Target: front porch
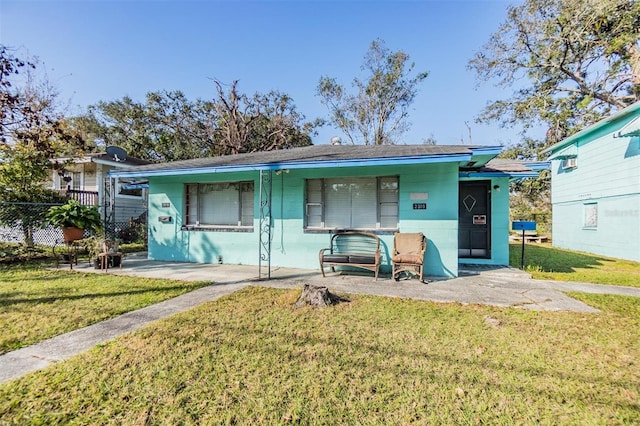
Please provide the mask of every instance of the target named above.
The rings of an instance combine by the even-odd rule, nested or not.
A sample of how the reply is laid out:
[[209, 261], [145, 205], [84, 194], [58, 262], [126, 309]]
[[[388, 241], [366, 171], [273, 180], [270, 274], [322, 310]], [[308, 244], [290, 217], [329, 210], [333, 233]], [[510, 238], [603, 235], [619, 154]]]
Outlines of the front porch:
[[[123, 269], [108, 269], [108, 275], [123, 275], [193, 281], [211, 281], [213, 288], [239, 288], [252, 285], [286, 289], [301, 288], [305, 284], [327, 286], [333, 293], [352, 294], [361, 294], [422, 300], [443, 303], [479, 304], [503, 307], [516, 307], [532, 310], [598, 312], [592, 308], [565, 295], [561, 290], [572, 290], [567, 284], [532, 280], [529, 274], [513, 268], [482, 265], [461, 265], [463, 275], [456, 278], [428, 277], [432, 282], [425, 284], [416, 279], [395, 281], [388, 275], [381, 275], [376, 282], [372, 274], [350, 274], [328, 273], [324, 279], [318, 268], [314, 270], [272, 267], [270, 280], [260, 280], [257, 265], [247, 265], [187, 263], [148, 260], [145, 253], [135, 253], [124, 258]], [[106, 273], [93, 268], [85, 260], [73, 269], [82, 272]], [[580, 291], [591, 291], [582, 287]], [[598, 289], [603, 286], [593, 285]]]
[[90, 191], [70, 189], [60, 189], [59, 193], [69, 199], [77, 200], [81, 205], [95, 206], [99, 206], [99, 199], [97, 191]]

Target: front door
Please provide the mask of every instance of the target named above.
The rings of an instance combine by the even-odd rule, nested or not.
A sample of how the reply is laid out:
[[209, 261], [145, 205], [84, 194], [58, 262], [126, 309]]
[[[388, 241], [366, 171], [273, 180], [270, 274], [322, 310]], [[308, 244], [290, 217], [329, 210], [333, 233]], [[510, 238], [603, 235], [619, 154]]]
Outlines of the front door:
[[460, 258], [490, 258], [490, 233], [491, 227], [490, 220], [491, 216], [490, 211], [490, 181], [470, 181], [468, 182], [460, 182], [459, 191], [459, 225], [458, 248]]

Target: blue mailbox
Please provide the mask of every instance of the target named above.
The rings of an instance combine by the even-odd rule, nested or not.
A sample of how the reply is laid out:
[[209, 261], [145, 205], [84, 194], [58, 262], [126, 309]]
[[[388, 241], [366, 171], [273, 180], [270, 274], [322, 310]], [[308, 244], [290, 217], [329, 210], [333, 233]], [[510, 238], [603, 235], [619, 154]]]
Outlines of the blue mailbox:
[[536, 222], [534, 221], [513, 221], [512, 224], [512, 230], [531, 231], [537, 230], [536, 229]]

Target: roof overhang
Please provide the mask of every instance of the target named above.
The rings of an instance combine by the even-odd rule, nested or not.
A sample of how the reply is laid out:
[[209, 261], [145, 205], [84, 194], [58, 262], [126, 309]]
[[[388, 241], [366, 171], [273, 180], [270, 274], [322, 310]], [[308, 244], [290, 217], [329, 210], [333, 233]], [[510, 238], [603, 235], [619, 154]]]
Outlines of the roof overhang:
[[522, 163], [527, 167], [534, 171], [550, 170], [551, 166], [551, 161], [527, 162]]
[[491, 172], [482, 172], [464, 171], [459, 173], [459, 178], [505, 178], [514, 179], [535, 178], [539, 176], [539, 174], [537, 171], [523, 172], [503, 172], [499, 171]]
[[51, 163], [60, 162], [70, 162], [74, 164], [84, 164], [92, 162], [92, 158], [89, 156], [85, 156], [81, 157], [61, 157], [53, 158], [49, 160]]
[[[557, 152], [588, 137], [590, 135], [613, 123], [626, 118], [630, 115], [640, 113], [640, 100], [610, 116], [595, 123], [542, 151], [542, 153], [551, 154], [551, 158], [561, 159], [555, 156]], [[627, 137], [640, 136], [640, 120], [636, 117], [620, 129], [613, 135], [616, 137]], [[631, 124], [635, 122], [637, 124]]]
[[497, 146], [493, 147], [480, 147], [476, 148], [470, 147], [472, 151], [472, 156], [471, 160], [462, 166], [465, 167], [469, 167], [478, 168], [484, 166], [495, 157], [500, 154], [503, 148], [502, 146]]
[[382, 157], [378, 158], [337, 160], [333, 161], [317, 161], [313, 160], [241, 165], [229, 165], [152, 170], [138, 170], [134, 169], [109, 171], [107, 176], [115, 178], [142, 177], [147, 178], [165, 176], [188, 175], [256, 171], [269, 171], [303, 169], [356, 167], [427, 164], [469, 162], [474, 153], [460, 154], [438, 154], [422, 156]]
[[147, 183], [143, 184], [125, 184], [121, 185], [121, 188], [125, 190], [145, 189], [149, 188], [149, 184]]
[[625, 137], [636, 137], [640, 136], [640, 116], [635, 118], [624, 126], [616, 133], [615, 132], [614, 137], [618, 138]]
[[576, 144], [572, 144], [567, 146], [551, 155], [548, 160], [564, 160], [570, 158], [576, 158], [578, 153], [578, 148]]
[[113, 160], [92, 157], [91, 161], [97, 164], [106, 165], [112, 166], [120, 168], [130, 168], [135, 166], [135, 165]]
[[59, 161], [64, 162], [71, 162], [75, 164], [80, 164], [93, 163], [112, 166], [120, 168], [125, 168], [134, 167], [151, 163], [147, 161], [134, 158], [132, 158], [122, 161], [118, 161], [105, 155], [104, 153], [95, 153], [82, 156], [83, 157], [60, 157], [49, 160], [53, 162]]

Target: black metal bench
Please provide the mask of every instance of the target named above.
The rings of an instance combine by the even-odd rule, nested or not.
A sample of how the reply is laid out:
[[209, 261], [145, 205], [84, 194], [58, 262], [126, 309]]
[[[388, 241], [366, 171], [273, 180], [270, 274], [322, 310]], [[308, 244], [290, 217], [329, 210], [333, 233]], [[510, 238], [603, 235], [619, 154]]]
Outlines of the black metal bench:
[[325, 276], [324, 267], [331, 267], [332, 271], [335, 271], [335, 267], [342, 266], [346, 266], [364, 269], [374, 272], [377, 281], [380, 262], [380, 240], [377, 235], [369, 233], [356, 231], [345, 231], [334, 234], [331, 238], [331, 243], [329, 248], [321, 249], [319, 253], [320, 267], [324, 278]]

